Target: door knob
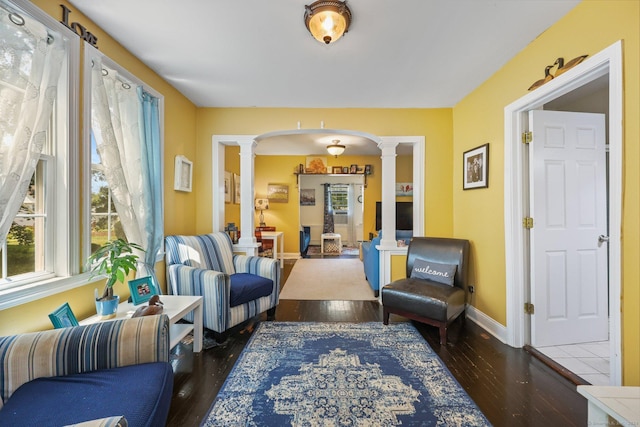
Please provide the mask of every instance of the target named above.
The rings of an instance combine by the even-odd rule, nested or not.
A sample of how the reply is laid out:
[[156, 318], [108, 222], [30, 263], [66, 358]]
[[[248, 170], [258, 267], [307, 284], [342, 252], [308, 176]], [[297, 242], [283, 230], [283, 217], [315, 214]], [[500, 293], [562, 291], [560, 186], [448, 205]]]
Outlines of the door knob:
[[609, 236], [601, 235], [598, 238], [598, 243], [601, 244], [607, 242], [609, 242]]

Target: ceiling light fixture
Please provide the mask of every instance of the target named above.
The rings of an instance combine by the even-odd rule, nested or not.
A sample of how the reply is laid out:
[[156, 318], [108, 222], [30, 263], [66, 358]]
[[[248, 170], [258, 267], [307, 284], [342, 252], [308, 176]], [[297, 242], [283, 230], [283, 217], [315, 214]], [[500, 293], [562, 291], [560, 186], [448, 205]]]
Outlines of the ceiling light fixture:
[[329, 1], [319, 0], [309, 5], [305, 5], [305, 13], [304, 17], [306, 27], [315, 39], [326, 44], [332, 43], [338, 40], [342, 35], [348, 31], [351, 20], [351, 12], [345, 1]]
[[346, 147], [344, 145], [340, 145], [340, 140], [337, 139], [332, 141], [333, 143], [334, 144], [330, 145], [327, 146], [327, 150], [330, 155], [334, 155], [336, 158], [343, 153]]

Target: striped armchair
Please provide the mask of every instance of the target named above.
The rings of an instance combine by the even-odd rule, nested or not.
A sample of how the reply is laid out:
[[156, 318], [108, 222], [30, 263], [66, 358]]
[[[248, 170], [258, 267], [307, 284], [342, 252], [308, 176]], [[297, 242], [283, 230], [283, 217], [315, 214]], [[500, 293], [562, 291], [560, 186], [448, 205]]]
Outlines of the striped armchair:
[[[173, 388], [173, 372], [169, 361], [169, 318], [165, 315], [108, 321], [94, 324], [0, 337], [0, 425], [42, 425], [122, 426], [164, 425], [168, 414]], [[136, 391], [136, 384], [141, 382], [145, 384]]]
[[[169, 292], [178, 295], [194, 295], [203, 296], [203, 326], [215, 332], [218, 340], [222, 339], [221, 335], [232, 327], [265, 311], [271, 320], [275, 315], [275, 310], [279, 300], [280, 280], [280, 270], [278, 260], [254, 256], [234, 255], [231, 239], [224, 231], [215, 233], [193, 236], [169, 236], [165, 237], [166, 249], [166, 274]], [[189, 321], [194, 321], [191, 313], [184, 318]]]

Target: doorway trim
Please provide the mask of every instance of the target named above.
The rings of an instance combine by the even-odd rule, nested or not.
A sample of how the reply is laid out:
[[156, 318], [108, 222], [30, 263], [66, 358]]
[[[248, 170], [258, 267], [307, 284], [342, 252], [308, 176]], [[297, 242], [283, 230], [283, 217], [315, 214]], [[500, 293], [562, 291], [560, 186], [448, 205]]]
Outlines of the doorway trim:
[[531, 110], [540, 109], [547, 103], [600, 77], [608, 75], [609, 93], [608, 139], [609, 143], [609, 260], [609, 304], [610, 322], [609, 326], [611, 385], [620, 385], [622, 376], [620, 295], [621, 291], [621, 252], [623, 119], [622, 41], [618, 41], [567, 72], [505, 107], [504, 180], [505, 247], [507, 320], [506, 331], [507, 344], [518, 348], [530, 343], [530, 317], [524, 313], [524, 304], [530, 302], [528, 234], [522, 225], [522, 219], [529, 214], [527, 210], [528, 188], [528, 170], [524, 166], [527, 159], [521, 136], [528, 126], [527, 112]]

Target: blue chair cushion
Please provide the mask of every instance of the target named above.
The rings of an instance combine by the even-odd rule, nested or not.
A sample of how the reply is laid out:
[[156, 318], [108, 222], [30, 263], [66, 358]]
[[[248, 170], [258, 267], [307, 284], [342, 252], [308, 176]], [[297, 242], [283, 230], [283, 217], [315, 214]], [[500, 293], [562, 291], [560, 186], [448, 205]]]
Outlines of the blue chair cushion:
[[0, 412], [0, 426], [60, 426], [113, 416], [125, 416], [129, 427], [140, 426], [151, 427], [165, 425], [171, 403], [173, 387], [173, 373], [171, 365], [166, 362], [155, 362], [65, 376], [38, 378], [20, 386], [9, 399]]
[[271, 279], [248, 273], [238, 273], [230, 275], [230, 280], [231, 284], [230, 289], [230, 307], [234, 307], [262, 297], [271, 295], [273, 288], [273, 282]]

